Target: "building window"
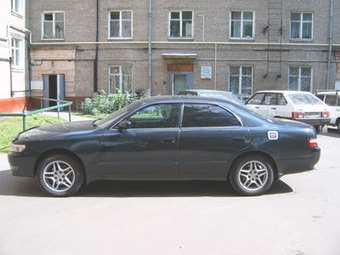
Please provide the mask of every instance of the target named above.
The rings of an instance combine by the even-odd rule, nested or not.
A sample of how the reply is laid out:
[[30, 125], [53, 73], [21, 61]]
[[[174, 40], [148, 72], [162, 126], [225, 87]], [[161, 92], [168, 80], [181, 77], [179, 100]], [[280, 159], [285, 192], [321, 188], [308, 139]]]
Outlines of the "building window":
[[253, 67], [249, 66], [233, 66], [231, 67], [230, 68], [230, 80], [229, 78], [230, 86], [230, 91], [236, 95], [240, 95], [242, 97], [247, 97], [251, 96], [252, 92], [253, 76]]
[[23, 63], [23, 40], [21, 39], [16, 38], [12, 38], [11, 41], [11, 48], [12, 54], [11, 63], [13, 67], [22, 67]]
[[132, 92], [132, 66], [110, 66], [109, 69], [109, 84], [108, 93], [111, 94], [119, 93]]
[[64, 37], [64, 13], [62, 12], [45, 12], [47, 13], [43, 13], [42, 22], [42, 39], [63, 39]]
[[302, 91], [311, 91], [312, 85], [311, 87], [312, 79], [312, 68], [310, 67], [289, 67], [289, 90]]
[[22, 6], [22, 0], [11, 0], [11, 10], [14, 12], [19, 13], [21, 14], [23, 9]]
[[169, 14], [169, 37], [172, 38], [192, 38], [193, 36], [193, 15], [192, 11], [171, 11]]
[[250, 11], [232, 11], [231, 13], [230, 26], [230, 37], [234, 39], [252, 39], [253, 37], [254, 23], [254, 12]]
[[292, 13], [291, 14], [291, 39], [304, 39], [309, 40], [307, 39], [312, 39], [313, 29], [313, 15], [312, 13], [294, 12]]
[[132, 12], [130, 11], [110, 11], [109, 14], [109, 30], [108, 28], [109, 34], [109, 38], [132, 38]]

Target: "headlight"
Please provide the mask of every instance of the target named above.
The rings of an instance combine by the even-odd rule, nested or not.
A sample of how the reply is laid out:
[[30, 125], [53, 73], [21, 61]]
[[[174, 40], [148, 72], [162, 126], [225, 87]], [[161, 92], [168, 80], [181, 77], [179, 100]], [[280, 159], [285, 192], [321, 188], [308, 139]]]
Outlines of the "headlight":
[[14, 144], [12, 143], [10, 147], [10, 151], [15, 152], [22, 152], [24, 151], [26, 146], [21, 144]]

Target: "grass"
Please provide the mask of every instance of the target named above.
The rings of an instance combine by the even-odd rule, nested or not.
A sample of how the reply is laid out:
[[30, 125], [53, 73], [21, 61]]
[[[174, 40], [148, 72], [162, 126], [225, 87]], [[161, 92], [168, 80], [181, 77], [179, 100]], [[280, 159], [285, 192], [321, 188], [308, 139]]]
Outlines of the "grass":
[[[17, 134], [23, 131], [23, 126], [22, 117], [17, 117], [13, 118], [10, 118], [0, 121], [0, 153], [7, 153], [9, 150], [11, 141], [14, 139]], [[35, 114], [26, 118], [26, 129], [27, 129], [38, 126], [47, 126], [45, 125], [67, 122], [64, 120], [39, 114]]]

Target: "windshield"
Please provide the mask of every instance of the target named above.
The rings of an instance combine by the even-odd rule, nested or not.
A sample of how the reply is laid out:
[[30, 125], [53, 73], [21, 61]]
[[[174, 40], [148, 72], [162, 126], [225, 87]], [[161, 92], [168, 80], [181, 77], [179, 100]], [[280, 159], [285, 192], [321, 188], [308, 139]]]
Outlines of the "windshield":
[[133, 109], [139, 106], [139, 105], [143, 103], [139, 101], [136, 102], [122, 108], [110, 115], [101, 120], [96, 121], [95, 124], [97, 126], [101, 128], [105, 128], [113, 123], [114, 120], [120, 118], [129, 112]]
[[299, 105], [303, 105], [314, 104], [323, 105], [323, 102], [313, 95], [311, 94], [306, 94], [298, 93], [296, 94], [288, 94], [288, 97], [292, 100], [294, 104]]

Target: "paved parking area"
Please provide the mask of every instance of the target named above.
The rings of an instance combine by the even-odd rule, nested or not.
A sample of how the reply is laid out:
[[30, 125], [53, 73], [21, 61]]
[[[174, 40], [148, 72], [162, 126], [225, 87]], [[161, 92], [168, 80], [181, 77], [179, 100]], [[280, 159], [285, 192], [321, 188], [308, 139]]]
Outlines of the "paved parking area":
[[279, 182], [275, 184], [268, 194], [258, 197], [242, 197], [237, 195], [223, 183], [205, 182], [97, 182], [82, 190], [78, 196], [67, 198], [50, 198], [43, 195], [33, 178], [11, 177], [5, 154], [0, 154], [0, 255], [80, 254], [84, 255], [103, 254], [135, 255], [144, 254], [212, 254], [241, 255], [245, 254], [260, 255], [270, 254], [279, 255], [317, 255], [321, 254], [334, 255], [340, 254], [340, 189], [339, 185], [340, 175], [339, 151], [340, 147], [340, 135], [334, 131], [319, 136], [319, 144], [322, 149], [322, 158], [316, 166], [317, 170], [298, 174], [284, 176]]

